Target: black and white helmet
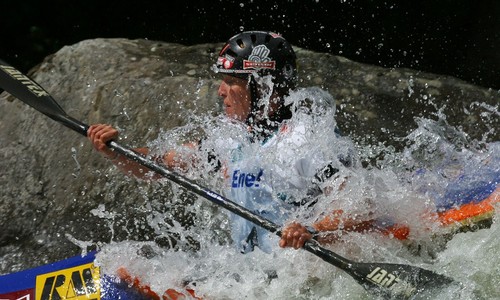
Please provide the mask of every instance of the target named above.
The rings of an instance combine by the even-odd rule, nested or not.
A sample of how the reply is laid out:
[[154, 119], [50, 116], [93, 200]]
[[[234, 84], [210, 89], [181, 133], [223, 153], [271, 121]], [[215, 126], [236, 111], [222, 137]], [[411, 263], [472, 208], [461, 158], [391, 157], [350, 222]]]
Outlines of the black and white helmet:
[[291, 45], [280, 35], [272, 32], [258, 31], [246, 31], [238, 34], [229, 39], [220, 52], [216, 63], [213, 67], [213, 70], [218, 73], [224, 73], [233, 76], [245, 79], [249, 78], [249, 75], [257, 73], [259, 76], [272, 75], [274, 85], [279, 89], [291, 89], [295, 88], [297, 80], [297, 74], [296, 55]]

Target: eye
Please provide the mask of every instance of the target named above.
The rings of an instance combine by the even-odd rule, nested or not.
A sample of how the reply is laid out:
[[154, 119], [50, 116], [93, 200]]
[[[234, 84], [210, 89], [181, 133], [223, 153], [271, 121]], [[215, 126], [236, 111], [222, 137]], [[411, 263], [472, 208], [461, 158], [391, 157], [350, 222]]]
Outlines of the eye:
[[224, 78], [223, 80], [226, 84], [231, 85], [233, 82], [234, 81], [230, 78]]
[[227, 76], [223, 78], [223, 80], [226, 84], [231, 85], [237, 84], [236, 83], [236, 79], [234, 77], [230, 76]]

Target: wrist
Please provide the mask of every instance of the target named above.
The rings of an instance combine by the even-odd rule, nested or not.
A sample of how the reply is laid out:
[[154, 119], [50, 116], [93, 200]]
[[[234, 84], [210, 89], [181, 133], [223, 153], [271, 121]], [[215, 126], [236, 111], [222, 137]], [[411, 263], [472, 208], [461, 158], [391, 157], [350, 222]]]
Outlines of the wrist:
[[320, 232], [314, 228], [315, 227], [309, 226], [304, 226], [307, 230], [308, 232], [314, 236], [318, 234]]
[[107, 157], [108, 160], [113, 161], [117, 159], [119, 155], [119, 154], [120, 153], [116, 152], [113, 151], [110, 156], [109, 154]]

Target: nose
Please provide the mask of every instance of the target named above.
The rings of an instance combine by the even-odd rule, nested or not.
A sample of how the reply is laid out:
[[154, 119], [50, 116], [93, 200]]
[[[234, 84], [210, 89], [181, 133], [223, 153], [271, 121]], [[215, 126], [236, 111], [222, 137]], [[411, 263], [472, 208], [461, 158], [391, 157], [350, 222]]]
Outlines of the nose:
[[219, 86], [218, 91], [218, 96], [225, 98], [227, 95], [227, 88], [226, 90], [227, 84], [223, 81], [222, 81]]

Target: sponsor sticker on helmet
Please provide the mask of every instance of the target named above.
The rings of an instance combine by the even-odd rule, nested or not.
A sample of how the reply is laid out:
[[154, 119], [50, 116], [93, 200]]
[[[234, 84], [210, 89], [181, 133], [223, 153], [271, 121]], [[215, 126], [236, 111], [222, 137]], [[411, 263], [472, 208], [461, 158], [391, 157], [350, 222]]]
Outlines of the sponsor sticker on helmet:
[[269, 56], [270, 50], [264, 45], [258, 45], [252, 49], [252, 53], [250, 55], [248, 59], [243, 61], [243, 69], [273, 69], [274, 71], [276, 65], [276, 61], [272, 60]]
[[230, 56], [226, 55], [224, 56], [222, 56], [218, 57], [217, 64], [217, 66], [220, 66], [224, 68], [225, 69], [230, 69], [233, 67], [234, 63], [234, 58]]

